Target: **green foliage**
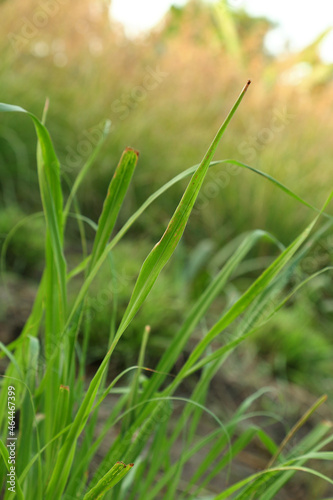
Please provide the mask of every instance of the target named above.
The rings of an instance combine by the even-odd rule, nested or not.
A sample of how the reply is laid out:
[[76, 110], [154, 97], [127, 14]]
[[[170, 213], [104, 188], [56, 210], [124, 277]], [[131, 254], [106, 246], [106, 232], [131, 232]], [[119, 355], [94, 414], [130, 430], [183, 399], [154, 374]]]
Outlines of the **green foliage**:
[[[45, 125], [34, 115], [17, 106], [1, 104], [0, 111], [25, 113], [32, 119], [38, 138], [37, 161], [39, 185], [46, 227], [45, 244], [45, 267], [31, 314], [19, 338], [7, 346], [0, 345], [2, 355], [8, 362], [0, 396], [1, 452], [1, 479], [4, 485], [4, 500], [14, 498], [5, 483], [10, 461], [5, 444], [8, 433], [8, 398], [15, 387], [16, 410], [20, 410], [20, 424], [16, 442], [15, 482], [17, 498], [55, 500], [63, 498], [104, 498], [109, 500], [166, 498], [195, 499], [209, 491], [211, 481], [222, 472], [225, 476], [233, 460], [255, 439], [259, 439], [271, 458], [265, 470], [241, 480], [236, 480], [222, 492], [212, 497], [216, 500], [226, 497], [271, 499], [297, 471], [307, 472], [331, 484], [332, 480], [312, 465], [312, 461], [332, 461], [332, 452], [326, 450], [333, 440], [332, 427], [329, 422], [322, 423], [295, 445], [286, 450], [286, 445], [311, 415], [327, 399], [323, 396], [292, 429], [280, 446], [269, 435], [267, 431], [252, 422], [252, 406], [267, 390], [263, 389], [246, 399], [232, 415], [217, 415], [208, 408], [207, 398], [209, 385], [233, 350], [279, 310], [290, 295], [287, 288], [302, 259], [322, 230], [309, 237], [332, 195], [310, 224], [285, 248], [266, 231], [255, 230], [241, 236], [233, 251], [225, 252], [219, 269], [209, 280], [185, 316], [182, 326], [174, 331], [155, 370], [144, 367], [150, 327], [144, 329], [136, 366], [130, 366], [109, 381], [106, 374], [117, 353], [116, 348], [126, 330], [128, 335], [138, 334], [134, 326], [137, 315], [155, 289], [155, 283], [179, 244], [188, 221], [220, 140], [247, 90], [247, 82], [200, 164], [179, 174], [148, 198], [113, 237], [113, 232], [138, 160], [138, 153], [130, 148], [125, 149], [111, 181], [97, 226], [76, 213], [83, 246], [87, 250], [83, 222], [89, 222], [96, 232], [92, 249], [69, 273], [65, 247], [65, 230], [71, 202], [76, 206], [76, 193], [94, 158], [94, 152], [87, 161], [64, 207], [60, 165]], [[190, 181], [160, 240], [149, 252], [142, 266], [119, 322], [119, 289], [114, 285], [112, 296], [108, 348], [92, 380], [83, 380], [90, 339], [96, 326], [91, 299], [93, 287], [99, 274], [109, 265], [111, 283], [116, 284], [119, 277], [115, 248], [146, 208], [174, 184], [191, 174]], [[230, 280], [260, 240], [279, 249], [278, 255], [233, 301], [217, 307], [217, 316], [205, 329], [203, 323], [208, 311], [220, 298]], [[197, 379], [189, 399], [177, 392], [186, 379], [195, 372]], [[97, 425], [99, 414], [110, 396], [116, 399], [102, 426]], [[183, 473], [188, 463], [195, 455], [199, 465], [184, 486]], [[274, 179], [254, 169], [294, 200], [309, 205]], [[189, 356], [173, 378], [168, 376], [185, 349], [189, 349]], [[82, 276], [75, 300], [68, 299], [68, 288]], [[199, 431], [199, 424], [205, 417], [212, 425], [203, 436]], [[105, 440], [110, 443], [98, 464], [94, 463]], [[183, 411], [177, 421], [172, 414], [180, 405]], [[179, 443], [182, 449], [175, 459], [174, 449]], [[254, 170], [241, 162], [235, 162], [246, 170]], [[331, 224], [331, 217], [325, 213], [327, 220], [326, 230]], [[311, 467], [304, 466], [311, 459]]]
[[[233, 95], [235, 82], [244, 79], [244, 72], [256, 79], [256, 86], [248, 97], [248, 108], [244, 117], [236, 116], [233, 130], [225, 136], [223, 154], [266, 171], [319, 206], [332, 176], [326, 159], [332, 157], [331, 116], [327, 111], [332, 105], [331, 81], [332, 67], [319, 62], [318, 41], [304, 53], [290, 55], [282, 61], [267, 55], [263, 41], [270, 26], [270, 21], [254, 18], [219, 1], [220, 17], [208, 2], [190, 2], [184, 7], [172, 10], [158, 29], [143, 40], [130, 41], [120, 34], [115, 22], [110, 25], [102, 7], [99, 15], [94, 2], [83, 0], [76, 6], [62, 5], [50, 23], [17, 48], [8, 35], [20, 35], [25, 26], [23, 20], [31, 21], [39, 8], [33, 0], [14, 0], [1, 3], [1, 50], [2, 90], [8, 102], [15, 102], [39, 115], [46, 95], [56, 104], [49, 111], [49, 126], [64, 174], [72, 183], [102, 133], [105, 116], [111, 120], [111, 135], [89, 175], [80, 188], [80, 210], [96, 221], [99, 216], [109, 178], [109, 166], [116, 163], [124, 147], [124, 137], [130, 137], [140, 151], [143, 168], [136, 173], [136, 182], [130, 188], [121, 216], [124, 223], [133, 209], [143, 203], [151, 193], [181, 170], [195, 163], [220, 122], [220, 110], [225, 110]], [[208, 173], [197, 203], [201, 210], [188, 229], [184, 242], [189, 247], [199, 233], [221, 246], [225, 234], [233, 237], [244, 231], [260, 227], [273, 233], [286, 244], [309, 219], [310, 212], [300, 210], [299, 205], [257, 179], [227, 166]], [[35, 146], [32, 129], [25, 126], [25, 119], [3, 117], [0, 131], [1, 211], [16, 203], [28, 214], [40, 209], [37, 176], [34, 168]], [[137, 232], [145, 231], [151, 242], [156, 241], [180, 197], [182, 186], [177, 187], [161, 200], [153, 214], [146, 212], [136, 226]], [[299, 83], [292, 81], [292, 75], [305, 60], [310, 75]], [[159, 80], [150, 81], [147, 67], [162, 74]], [[222, 17], [229, 28], [227, 37], [218, 20]], [[67, 64], [59, 68], [56, 61], [59, 54]], [[154, 88], [146, 90], [142, 85], [147, 78]], [[326, 73], [326, 83], [316, 73]], [[67, 241], [78, 240], [75, 232]], [[24, 93], [21, 82], [26, 82]], [[175, 153], [170, 160], [170, 149]], [[226, 229], [220, 234], [221, 224]], [[45, 54], [38, 53], [41, 46]]]

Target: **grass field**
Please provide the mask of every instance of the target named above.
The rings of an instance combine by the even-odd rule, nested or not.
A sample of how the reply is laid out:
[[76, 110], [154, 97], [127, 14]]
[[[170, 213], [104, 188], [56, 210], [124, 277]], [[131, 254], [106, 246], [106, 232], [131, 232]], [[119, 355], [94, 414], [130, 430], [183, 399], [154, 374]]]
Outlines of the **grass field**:
[[[65, 249], [65, 229], [71, 203], [92, 162], [88, 162], [78, 175], [65, 205], [60, 180], [60, 168], [47, 128], [30, 112], [38, 137], [37, 157], [39, 185], [46, 225], [45, 248], [45, 267], [31, 314], [20, 336], [1, 350], [9, 362], [2, 384], [1, 398], [3, 439], [1, 443], [3, 481], [6, 485], [4, 499], [12, 498], [15, 492], [18, 498], [156, 498], [163, 491], [163, 498], [202, 498], [200, 494], [210, 482], [257, 436], [271, 456], [264, 470], [237, 481], [212, 498], [273, 498], [297, 471], [311, 474], [331, 484], [332, 480], [318, 469], [307, 466], [308, 460], [331, 461], [333, 452], [327, 450], [332, 440], [331, 423], [321, 422], [299, 442], [287, 450], [286, 446], [315, 410], [326, 401], [327, 395], [321, 397], [289, 432], [281, 443], [276, 443], [263, 429], [252, 424], [239, 425], [250, 417], [249, 410], [252, 403], [264, 393], [264, 388], [245, 399], [232, 417], [223, 422], [206, 405], [209, 384], [234, 349], [270, 319], [297, 291], [317, 276], [299, 273], [300, 263], [314, 243], [331, 225], [330, 215], [323, 227], [314, 229], [320, 214], [286, 247], [268, 233], [261, 230], [250, 231], [243, 236], [217, 273], [198, 296], [179, 330], [172, 336], [151, 376], [144, 366], [151, 328], [146, 326], [142, 335], [136, 365], [127, 367], [109, 383], [106, 376], [121, 337], [131, 326], [159, 276], [178, 245], [220, 140], [246, 91], [250, 81], [245, 86], [200, 164], [179, 175], [178, 179], [193, 175], [163, 235], [144, 260], [127, 306], [118, 325], [116, 315], [115, 285], [107, 353], [86, 388], [84, 379], [89, 340], [94, 334], [96, 309], [87, 298], [91, 284], [104, 262], [110, 259], [111, 277], [116, 285], [119, 275], [112, 258], [113, 248], [151, 202], [169, 188], [176, 179], [165, 185], [139, 208], [109, 242], [121, 207], [137, 163], [139, 153], [131, 148], [125, 149], [108, 188], [91, 252], [68, 274]], [[228, 304], [212, 325], [208, 325], [193, 346], [187, 359], [173, 378], [167, 376], [210, 307], [254, 246], [263, 239], [278, 247], [278, 255], [250, 285]], [[98, 435], [94, 432], [102, 402], [114, 390], [120, 396]], [[106, 436], [119, 422], [119, 430], [97, 470], [91, 472], [90, 464]], [[211, 444], [191, 479], [184, 483], [182, 473], [191, 457]], [[67, 289], [70, 279], [82, 272], [84, 277], [73, 304], [68, 308]], [[177, 391], [185, 379], [195, 373], [201, 373], [189, 397], [178, 396]], [[196, 434], [200, 419], [209, 417], [214, 420], [217, 428], [202, 437]], [[173, 407], [177, 401], [183, 401], [183, 411], [177, 421], [172, 420]], [[22, 107], [1, 104], [0, 111], [27, 113]], [[175, 460], [172, 455], [173, 447], [180, 438], [182, 445], [180, 456]], [[133, 370], [132, 377], [119, 386], [117, 382]], [[76, 212], [82, 236], [84, 219]], [[20, 414], [17, 442], [15, 415]], [[298, 199], [292, 192], [283, 188], [289, 196]], [[273, 178], [269, 179], [278, 188], [282, 188]], [[329, 266], [316, 274], [330, 271]], [[333, 192], [323, 207], [324, 212]], [[5, 445], [8, 432], [10, 445]]]
[[[33, 20], [34, 4], [15, 0], [1, 4], [3, 24], [2, 50], [3, 101], [0, 107], [1, 235], [0, 382], [0, 472], [3, 498], [143, 500], [213, 500], [228, 499], [327, 500], [333, 496], [332, 465], [332, 292], [331, 139], [332, 67], [321, 63], [317, 54], [318, 43], [284, 60], [275, 60], [262, 49], [269, 22], [239, 13], [229, 18], [235, 37], [226, 38], [219, 13], [196, 1], [181, 9], [173, 8], [164, 23], [145, 39], [128, 41], [118, 26], [106, 23], [104, 13], [85, 0], [69, 14], [62, 8], [46, 28], [13, 47], [13, 35], [22, 34], [22, 19]], [[312, 66], [312, 74], [298, 83], [292, 82], [292, 69], [303, 61]], [[250, 75], [254, 82], [246, 84], [237, 100], [237, 91]]]

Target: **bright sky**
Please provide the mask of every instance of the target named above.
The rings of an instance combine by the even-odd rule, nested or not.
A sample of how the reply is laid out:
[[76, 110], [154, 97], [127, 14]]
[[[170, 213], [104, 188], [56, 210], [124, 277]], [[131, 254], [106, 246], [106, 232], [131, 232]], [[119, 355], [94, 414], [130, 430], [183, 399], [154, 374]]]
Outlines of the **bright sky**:
[[[271, 52], [278, 53], [282, 51], [286, 41], [289, 41], [291, 50], [298, 50], [309, 44], [321, 33], [326, 29], [333, 26], [333, 3], [329, 0], [317, 0], [313, 2], [286, 0], [273, 1], [265, 0], [230, 0], [229, 5], [236, 8], [243, 7], [251, 14], [258, 16], [265, 16], [280, 25], [267, 36], [266, 45]], [[134, 35], [140, 33], [154, 26], [162, 17], [171, 5], [184, 5], [187, 0], [111, 0], [111, 15], [124, 24], [128, 34]], [[333, 29], [323, 43], [321, 49], [321, 56], [327, 62], [333, 62]]]

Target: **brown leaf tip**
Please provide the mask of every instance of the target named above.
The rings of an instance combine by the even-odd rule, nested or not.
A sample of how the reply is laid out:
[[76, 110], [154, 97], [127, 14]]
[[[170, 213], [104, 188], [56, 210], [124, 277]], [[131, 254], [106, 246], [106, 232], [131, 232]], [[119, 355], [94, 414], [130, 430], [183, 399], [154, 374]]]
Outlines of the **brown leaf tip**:
[[245, 84], [243, 88], [242, 93], [243, 95], [247, 90], [248, 88], [251, 83], [251, 80], [248, 80], [246, 84]]
[[139, 156], [139, 151], [138, 151], [131, 147], [126, 147], [125, 152], [131, 151], [135, 153], [138, 158]]

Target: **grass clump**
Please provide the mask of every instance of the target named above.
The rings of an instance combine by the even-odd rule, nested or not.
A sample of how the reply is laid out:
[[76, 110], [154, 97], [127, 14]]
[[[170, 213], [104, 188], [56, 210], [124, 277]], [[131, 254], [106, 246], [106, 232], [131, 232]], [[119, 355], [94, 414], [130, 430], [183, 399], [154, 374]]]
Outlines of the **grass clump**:
[[[251, 82], [247, 82], [200, 164], [183, 172], [150, 196], [109, 241], [138, 161], [138, 152], [131, 148], [125, 150], [112, 178], [97, 225], [80, 215], [76, 201], [76, 193], [92, 162], [90, 157], [79, 175], [65, 206], [60, 179], [60, 166], [45, 124], [46, 110], [42, 121], [18, 106], [0, 104], [0, 111], [26, 113], [33, 121], [38, 137], [37, 160], [40, 191], [46, 225], [45, 248], [45, 267], [31, 314], [20, 336], [8, 346], [1, 345], [2, 355], [9, 360], [1, 391], [1, 475], [5, 500], [16, 497], [52, 500], [75, 498], [135, 499], [258, 498], [271, 499], [297, 471], [307, 472], [332, 484], [332, 480], [316, 469], [304, 466], [309, 460], [331, 461], [333, 453], [327, 450], [333, 440], [332, 425], [323, 421], [290, 450], [286, 445], [299, 428], [327, 398], [321, 397], [279, 446], [264, 430], [251, 422], [251, 405], [265, 393], [265, 389], [245, 399], [236, 412], [224, 420], [206, 407], [210, 382], [234, 349], [279, 310], [287, 299], [286, 286], [311, 245], [332, 224], [329, 216], [326, 226], [309, 237], [320, 214], [285, 248], [270, 234], [258, 229], [244, 235], [197, 298], [179, 330], [175, 332], [154, 371], [145, 367], [145, 355], [150, 333], [149, 326], [144, 329], [136, 366], [129, 366], [110, 381], [107, 376], [109, 366], [115, 356], [118, 343], [145, 302], [161, 272], [173, 254], [181, 238], [209, 168], [223, 162], [212, 162], [216, 148]], [[163, 235], [144, 260], [121, 321], [117, 324], [117, 286], [113, 290], [108, 349], [99, 367], [87, 385], [84, 377], [90, 337], [94, 335], [94, 313], [89, 290], [99, 271], [108, 263], [111, 270], [111, 280], [117, 281], [117, 270], [114, 266], [113, 249], [148, 206], [174, 184], [190, 175], [191, 179]], [[262, 239], [279, 248], [279, 254], [253, 283], [223, 310], [191, 349], [190, 354], [174, 377], [168, 376], [209, 309], [252, 249]], [[238, 479], [213, 495], [210, 482], [220, 473], [227, 477], [232, 462], [253, 439], [259, 439], [270, 457], [264, 470], [246, 478]], [[6, 479], [10, 471], [10, 455], [6, 444], [8, 429], [7, 408], [9, 391], [15, 390], [16, 411], [20, 409], [20, 424], [16, 433], [14, 474], [15, 494], [7, 488]], [[77, 218], [83, 245], [83, 260], [69, 271], [65, 251], [65, 230], [69, 215]], [[177, 393], [184, 380], [194, 373], [200, 374], [189, 398]], [[83, 222], [89, 222], [96, 232], [91, 252], [87, 251]], [[83, 276], [74, 302], [69, 304], [68, 286], [79, 276]], [[101, 427], [97, 422], [104, 403], [111, 396], [116, 397]], [[296, 200], [309, 205], [271, 177], [255, 170]], [[192, 457], [198, 457], [196, 468], [184, 482], [183, 473]], [[215, 425], [203, 436], [198, 430], [203, 416]], [[110, 441], [101, 459], [96, 459], [105, 439]], [[183, 409], [177, 421], [173, 417], [174, 407], [181, 404]], [[174, 458], [174, 447], [181, 442], [181, 452]], [[253, 170], [239, 161], [238, 166]], [[75, 212], [69, 212], [72, 201]]]

